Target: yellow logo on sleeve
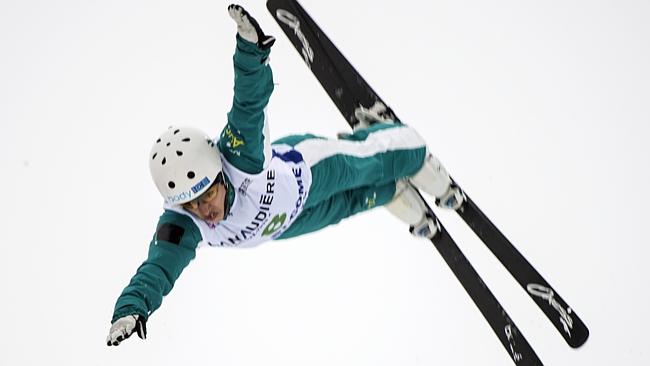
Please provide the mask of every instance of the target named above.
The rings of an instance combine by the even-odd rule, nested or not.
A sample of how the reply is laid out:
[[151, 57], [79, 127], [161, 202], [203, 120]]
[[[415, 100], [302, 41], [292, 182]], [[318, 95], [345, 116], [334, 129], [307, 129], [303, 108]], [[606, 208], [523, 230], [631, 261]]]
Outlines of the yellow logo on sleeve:
[[244, 140], [236, 135], [231, 129], [230, 126], [227, 126], [223, 133], [223, 138], [224, 136], [227, 140], [227, 146], [230, 148], [234, 149], [245, 144]]

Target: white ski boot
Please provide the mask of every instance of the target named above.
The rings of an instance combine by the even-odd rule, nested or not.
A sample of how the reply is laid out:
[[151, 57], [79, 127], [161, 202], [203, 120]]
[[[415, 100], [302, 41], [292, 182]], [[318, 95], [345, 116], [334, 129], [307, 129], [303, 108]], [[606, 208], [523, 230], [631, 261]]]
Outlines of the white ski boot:
[[436, 236], [439, 231], [438, 222], [428, 215], [428, 211], [420, 196], [416, 192], [408, 181], [400, 180], [396, 182], [396, 192], [392, 201], [384, 206], [395, 216], [403, 222], [409, 225], [409, 229], [412, 234], [417, 237], [421, 237], [430, 239]]
[[[353, 131], [370, 127], [372, 125], [378, 123], [386, 123], [390, 124], [394, 123], [393, 119], [389, 115], [388, 109], [383, 103], [376, 101], [369, 109], [362, 106], [357, 107], [354, 111], [355, 117], [359, 122], [353, 127]], [[338, 138], [343, 138], [351, 134], [347, 132], [339, 132], [337, 134]]]
[[436, 205], [442, 208], [448, 209], [457, 210], [462, 206], [465, 201], [465, 196], [461, 190], [452, 181], [449, 175], [436, 157], [428, 153], [422, 168], [414, 175], [409, 178], [413, 185], [419, 189], [436, 198]]
[[366, 108], [362, 106], [357, 107], [354, 112], [356, 119], [360, 122], [353, 128], [355, 129], [366, 128], [376, 123], [393, 123], [393, 120], [388, 116], [388, 112], [387, 108], [384, 104], [377, 100], [370, 108]]

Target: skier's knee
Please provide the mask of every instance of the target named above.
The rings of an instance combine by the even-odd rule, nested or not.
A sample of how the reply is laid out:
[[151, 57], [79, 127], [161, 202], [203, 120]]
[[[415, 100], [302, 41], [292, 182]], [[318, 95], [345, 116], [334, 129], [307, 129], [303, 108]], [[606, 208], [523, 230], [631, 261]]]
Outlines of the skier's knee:
[[410, 178], [411, 182], [418, 188], [431, 195], [438, 198], [444, 195], [448, 190], [452, 182], [450, 176], [437, 158], [433, 154], [428, 153], [420, 170]]

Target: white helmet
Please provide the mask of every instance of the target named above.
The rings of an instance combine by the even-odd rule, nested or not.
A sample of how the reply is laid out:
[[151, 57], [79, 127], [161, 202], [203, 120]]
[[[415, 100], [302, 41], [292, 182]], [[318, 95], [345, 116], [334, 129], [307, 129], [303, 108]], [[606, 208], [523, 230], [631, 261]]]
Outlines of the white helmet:
[[206, 191], [214, 182], [222, 169], [220, 153], [214, 142], [203, 132], [194, 128], [172, 126], [157, 139], [151, 150], [149, 162], [150, 169], [154, 182], [167, 203], [172, 204], [181, 204], [191, 201]]

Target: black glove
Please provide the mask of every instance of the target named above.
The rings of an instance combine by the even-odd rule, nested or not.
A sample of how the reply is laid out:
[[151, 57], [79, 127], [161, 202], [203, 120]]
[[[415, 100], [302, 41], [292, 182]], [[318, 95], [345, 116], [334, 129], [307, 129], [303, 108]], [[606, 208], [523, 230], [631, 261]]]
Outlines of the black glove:
[[258, 23], [241, 5], [231, 4], [228, 8], [229, 14], [237, 24], [238, 33], [243, 39], [256, 44], [261, 49], [267, 49], [271, 47], [275, 41], [274, 36], [265, 35]]

